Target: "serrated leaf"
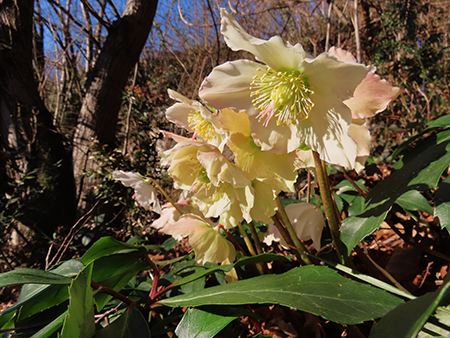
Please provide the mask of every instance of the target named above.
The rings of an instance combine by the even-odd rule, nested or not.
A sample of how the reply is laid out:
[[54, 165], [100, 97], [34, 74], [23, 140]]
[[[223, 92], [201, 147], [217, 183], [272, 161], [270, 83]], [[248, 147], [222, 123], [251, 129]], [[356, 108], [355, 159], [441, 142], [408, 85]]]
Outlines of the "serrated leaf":
[[32, 336], [29, 338], [47, 338], [51, 336], [62, 326], [67, 315], [67, 311], [63, 313]]
[[70, 286], [69, 291], [70, 297], [70, 301], [66, 318], [62, 329], [61, 338], [70, 338], [74, 337], [81, 338], [91, 338], [95, 333], [94, 310], [92, 293], [92, 289], [90, 285], [92, 272], [93, 264], [90, 264], [85, 267], [73, 281]]
[[410, 190], [405, 193], [399, 197], [395, 202], [400, 205], [403, 209], [410, 211], [422, 211], [427, 213], [433, 215], [434, 211], [430, 204], [429, 204], [427, 199], [420, 193], [416, 190]]
[[0, 274], [0, 287], [10, 286], [11, 285], [34, 284], [70, 284], [72, 280], [70, 277], [61, 276], [61, 275], [50, 272], [37, 269], [27, 268], [18, 268], [18, 269]]
[[446, 228], [450, 233], [450, 176], [449, 176], [440, 183], [435, 195], [433, 202], [435, 203], [435, 212], [434, 216], [439, 217], [440, 223], [442, 228]]
[[195, 309], [188, 309], [181, 320], [176, 329], [175, 332], [178, 338], [213, 338], [232, 321], [238, 317], [223, 316], [193, 308]]
[[149, 338], [151, 337], [149, 329], [147, 322], [141, 313], [134, 307], [130, 307], [116, 320], [112, 323], [103, 329], [96, 332], [93, 338]]
[[377, 184], [369, 193], [366, 200], [366, 204], [363, 212], [357, 215], [346, 218], [342, 223], [341, 232], [341, 239], [347, 247], [349, 251], [368, 235], [369, 235], [379, 227], [385, 218], [392, 206], [399, 197], [410, 190], [426, 190], [436, 187], [442, 173], [448, 166], [450, 162], [449, 142], [450, 136], [450, 131], [446, 130], [428, 138], [418, 146], [413, 156], [411, 155], [404, 160], [398, 162], [398, 169], [385, 179]]
[[423, 326], [438, 306], [441, 300], [449, 294], [450, 283], [446, 283], [444, 286], [434, 292], [426, 294], [423, 296], [400, 305], [391, 311], [386, 315], [377, 323], [372, 328], [369, 338], [415, 338]]
[[347, 325], [359, 323], [381, 317], [403, 301], [382, 290], [344, 278], [334, 271], [326, 267], [316, 266], [305, 266], [303, 267], [295, 268], [283, 274], [277, 275], [266, 275], [239, 281], [224, 285], [216, 286], [186, 295], [182, 295], [159, 301], [158, 304], [173, 306], [229, 305], [252, 304], [278, 304], [304, 311], [321, 316], [328, 320]]

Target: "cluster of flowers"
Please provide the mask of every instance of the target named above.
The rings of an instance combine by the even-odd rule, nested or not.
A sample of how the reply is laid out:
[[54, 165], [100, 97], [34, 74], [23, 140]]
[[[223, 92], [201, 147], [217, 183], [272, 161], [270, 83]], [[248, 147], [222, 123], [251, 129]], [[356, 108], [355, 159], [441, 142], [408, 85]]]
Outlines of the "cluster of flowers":
[[[181, 201], [160, 206], [155, 189], [149, 180], [137, 174], [115, 171], [113, 177], [136, 190], [136, 201], [162, 215], [151, 226], [177, 238], [188, 237], [199, 264], [210, 262], [228, 264], [235, 260], [235, 247], [219, 233], [218, 224], [228, 229], [253, 220], [269, 225], [265, 243], [281, 239], [273, 224], [277, 206], [277, 197], [280, 192], [293, 192], [298, 169], [314, 167], [313, 150], [325, 162], [351, 169], [361, 170], [369, 153], [371, 138], [364, 118], [373, 116], [387, 107], [388, 103], [398, 95], [399, 89], [391, 86], [374, 73], [374, 69], [358, 63], [350, 53], [334, 47], [315, 58], [305, 52], [301, 45], [286, 44], [277, 36], [265, 41], [249, 35], [226, 10], [221, 9], [221, 32], [231, 50], [243, 50], [252, 53], [258, 61], [240, 60], [225, 63], [216, 67], [202, 83], [199, 94], [205, 105], [169, 90], [169, 96], [177, 102], [166, 111], [167, 119], [194, 134], [191, 139], [167, 132], [164, 136], [173, 138], [177, 145], [161, 154], [163, 165], [167, 166], [175, 187], [185, 192]], [[316, 206], [304, 203], [289, 205], [286, 211], [300, 240], [312, 239], [315, 247], [319, 249], [324, 220], [322, 213]], [[214, 224], [212, 218], [220, 220]]]

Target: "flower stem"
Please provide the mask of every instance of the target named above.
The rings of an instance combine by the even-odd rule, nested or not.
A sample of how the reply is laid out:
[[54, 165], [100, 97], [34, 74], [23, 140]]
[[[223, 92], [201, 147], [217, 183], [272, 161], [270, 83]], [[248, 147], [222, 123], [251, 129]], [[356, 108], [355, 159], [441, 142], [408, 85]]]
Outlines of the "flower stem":
[[254, 249], [250, 239], [244, 228], [241, 223], [238, 223], [238, 227], [249, 251], [252, 257], [257, 255]]
[[278, 210], [276, 214], [280, 216], [282, 222], [289, 234], [291, 238], [301, 257], [302, 261], [306, 264], [313, 264], [309, 258], [307, 249], [304, 245], [299, 239], [290, 221], [282, 204], [281, 199], [277, 195], [276, 201]]
[[273, 215], [272, 218], [274, 222], [275, 227], [276, 226], [286, 243], [294, 253], [297, 258], [297, 259], [301, 265], [305, 264], [299, 251], [294, 244], [287, 230], [282, 224], [279, 219], [277, 215]]
[[153, 178], [149, 177], [146, 178], [163, 194], [163, 195], [173, 206], [180, 214], [181, 215], [185, 214], [173, 200], [158, 183]]
[[343, 255], [343, 245], [340, 239], [340, 222], [336, 212], [335, 205], [332, 197], [331, 192], [328, 181], [328, 178], [324, 169], [324, 163], [317, 152], [313, 151], [316, 172], [316, 176], [319, 186], [322, 202], [325, 210], [325, 214], [327, 219], [335, 249], [340, 260], [345, 262], [345, 258]]
[[253, 221], [249, 222], [251, 223], [248, 223], [254, 242], [256, 250], [258, 254], [262, 254], [263, 253], [261, 241], [260, 240]]

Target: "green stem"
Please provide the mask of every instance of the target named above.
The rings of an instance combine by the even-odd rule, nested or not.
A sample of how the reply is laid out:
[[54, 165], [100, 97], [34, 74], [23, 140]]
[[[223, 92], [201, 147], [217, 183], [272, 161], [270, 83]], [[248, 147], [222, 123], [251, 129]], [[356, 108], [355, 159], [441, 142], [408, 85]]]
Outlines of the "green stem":
[[254, 224], [252, 220], [249, 224], [248, 224], [255, 244], [256, 250], [258, 254], [262, 254], [263, 252], [261, 243]]
[[147, 177], [147, 181], [148, 179], [163, 195], [173, 206], [180, 214], [181, 215], [185, 214], [173, 200], [165, 191], [153, 178], [149, 177]]
[[278, 209], [277, 214], [279, 214], [282, 222], [289, 234], [295, 246], [298, 250], [302, 259], [305, 264], [312, 264], [311, 260], [309, 259], [308, 252], [306, 248], [302, 242], [299, 239], [287, 215], [283, 205], [282, 204], [281, 199], [277, 195], [276, 201], [277, 207]]
[[334, 201], [333, 201], [330, 188], [328, 182], [328, 178], [324, 169], [324, 164], [317, 152], [313, 151], [316, 173], [316, 178], [318, 182], [322, 201], [325, 210], [325, 214], [327, 219], [335, 249], [340, 260], [345, 262], [345, 258], [342, 253], [344, 252], [342, 249], [343, 245], [340, 239], [340, 222], [338, 217], [336, 213]]
[[301, 265], [305, 265], [305, 264], [299, 251], [294, 244], [287, 230], [282, 224], [276, 214], [272, 218], [274, 222], [275, 227], [276, 226], [286, 243], [289, 247], [294, 253], [297, 258], [297, 259]]
[[252, 257], [257, 255], [254, 249], [250, 239], [248, 235], [243, 227], [241, 223], [238, 223], [238, 226], [245, 243]]

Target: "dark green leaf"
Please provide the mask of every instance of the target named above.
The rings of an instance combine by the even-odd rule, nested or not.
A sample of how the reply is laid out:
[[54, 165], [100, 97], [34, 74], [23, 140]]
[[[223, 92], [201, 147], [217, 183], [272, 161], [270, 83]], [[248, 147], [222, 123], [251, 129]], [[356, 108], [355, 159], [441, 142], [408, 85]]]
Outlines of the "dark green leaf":
[[93, 264], [90, 264], [85, 267], [73, 281], [69, 289], [70, 301], [66, 318], [62, 329], [61, 338], [71, 338], [75, 337], [80, 338], [91, 338], [95, 333], [94, 310], [92, 293], [92, 289], [90, 285], [92, 272]]
[[103, 329], [96, 332], [93, 338], [149, 338], [151, 337], [148, 325], [145, 319], [141, 313], [134, 307], [129, 307], [119, 318], [109, 325]]
[[238, 317], [231, 317], [223, 316], [200, 310], [201, 309], [188, 309], [176, 329], [175, 332], [178, 338], [212, 338], [224, 328], [232, 321]]
[[[131, 252], [111, 255], [99, 258], [93, 263], [94, 265], [92, 276], [92, 280], [93, 280], [103, 286], [108, 287], [116, 291], [120, 291], [138, 272], [143, 271], [150, 268], [147, 262], [142, 260], [140, 254], [136, 252]], [[99, 293], [95, 295], [95, 302], [99, 312], [108, 302], [113, 297], [105, 293]]]
[[288, 261], [292, 260], [288, 257], [275, 254], [268, 253], [264, 253], [256, 256], [244, 257], [240, 259], [232, 265], [228, 265], [216, 266], [212, 268], [197, 272], [185, 277], [178, 280], [171, 285], [171, 287], [179, 286], [193, 281], [194, 280], [205, 276], [210, 275], [218, 271], [222, 271], [226, 272], [230, 271], [234, 267], [239, 267], [251, 264], [255, 264], [260, 262], [277, 261]]
[[67, 311], [58, 316], [55, 320], [54, 320], [47, 325], [32, 336], [31, 338], [46, 338], [51, 336], [62, 326], [67, 315]]
[[422, 211], [427, 213], [431, 215], [434, 213], [433, 209], [424, 196], [416, 190], [410, 190], [405, 193], [399, 197], [395, 202], [400, 205], [403, 209], [410, 211]]
[[316, 266], [306, 266], [295, 268], [281, 275], [266, 275], [205, 289], [200, 291], [163, 300], [157, 303], [169, 306], [233, 305], [246, 304], [279, 304], [322, 316], [326, 319], [343, 324], [355, 324], [381, 317], [402, 302], [400, 299], [382, 290], [344, 278], [334, 271], [326, 267]]
[[446, 283], [444, 286], [434, 292], [425, 295], [400, 305], [391, 311], [386, 315], [377, 323], [372, 328], [369, 338], [412, 338], [416, 337], [418, 333], [431, 315], [438, 306], [443, 297], [448, 296], [450, 283]]
[[449, 142], [450, 136], [450, 131], [446, 130], [428, 138], [418, 146], [413, 155], [405, 156], [405, 160], [397, 162], [397, 170], [384, 180], [378, 183], [368, 194], [365, 207], [363, 212], [357, 215], [349, 217], [343, 221], [341, 229], [341, 239], [347, 247], [349, 251], [368, 235], [378, 228], [397, 199], [406, 192], [412, 190], [426, 190], [436, 187], [442, 173], [448, 166], [450, 162]]
[[[7, 309], [0, 314], [0, 324], [4, 315], [13, 311], [14, 311], [31, 300], [35, 300], [34, 305], [35, 313], [39, 312], [52, 305], [49, 302], [53, 301], [53, 305], [57, 305], [66, 299], [51, 299], [46, 295], [46, 291], [53, 292], [55, 291], [48, 291], [54, 288], [66, 288], [69, 287], [65, 285], [56, 286], [45, 284], [25, 284], [22, 289], [19, 297], [17, 303]], [[63, 263], [49, 272], [68, 277], [78, 274], [84, 267], [82, 263], [76, 260], [70, 260]]]
[[141, 250], [146, 250], [143, 246], [131, 244], [124, 243], [116, 240], [111, 237], [103, 237], [93, 244], [91, 248], [79, 259], [85, 265], [101, 257], [121, 252], [127, 252]]
[[11, 285], [34, 284], [70, 284], [72, 280], [70, 277], [61, 276], [61, 275], [50, 272], [37, 269], [25, 268], [18, 268], [18, 269], [0, 274], [0, 287], [10, 286]]
[[433, 200], [435, 204], [435, 212], [434, 216], [439, 218], [442, 228], [446, 228], [450, 233], [450, 176], [449, 176], [440, 183], [437, 191]]
[[31, 299], [24, 304], [22, 306], [18, 312], [18, 321], [28, 317], [57, 305], [58, 305], [65, 301], [69, 298], [69, 293], [67, 285], [52, 285], [42, 293], [38, 296]]

